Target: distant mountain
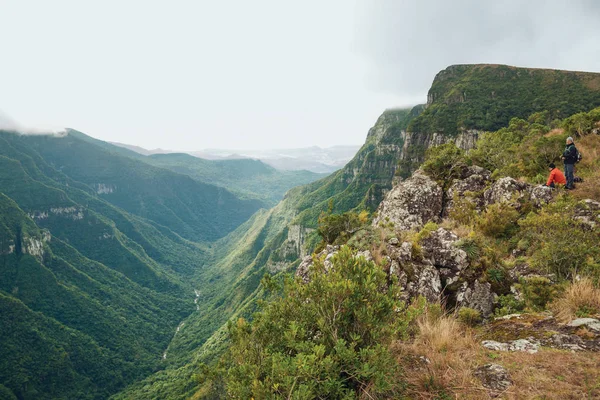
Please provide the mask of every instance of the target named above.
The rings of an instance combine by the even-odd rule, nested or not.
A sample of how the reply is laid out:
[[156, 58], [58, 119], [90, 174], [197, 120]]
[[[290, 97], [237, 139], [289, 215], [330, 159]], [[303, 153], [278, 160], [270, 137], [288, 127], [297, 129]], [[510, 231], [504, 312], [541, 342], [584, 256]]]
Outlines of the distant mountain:
[[148, 150], [141, 147], [111, 141], [111, 144], [128, 149], [143, 155], [148, 155], [178, 153], [184, 153], [209, 160], [257, 159], [279, 170], [294, 171], [305, 170], [320, 173], [331, 173], [345, 165], [356, 153], [360, 147], [359, 145], [337, 146], [323, 148], [316, 146], [302, 148], [280, 149], [250, 150], [215, 149], [206, 149], [199, 151], [190, 151], [182, 152], [160, 149]]

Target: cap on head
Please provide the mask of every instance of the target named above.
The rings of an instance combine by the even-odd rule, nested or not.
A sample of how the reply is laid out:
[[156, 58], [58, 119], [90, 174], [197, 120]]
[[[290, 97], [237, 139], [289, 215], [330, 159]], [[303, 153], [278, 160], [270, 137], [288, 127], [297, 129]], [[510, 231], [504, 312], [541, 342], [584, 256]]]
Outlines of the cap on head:
[[554, 163], [550, 163], [548, 167], [552, 169], [554, 169], [556, 167]]
[[573, 143], [573, 138], [569, 136], [566, 140], [568, 144], [569, 143]]

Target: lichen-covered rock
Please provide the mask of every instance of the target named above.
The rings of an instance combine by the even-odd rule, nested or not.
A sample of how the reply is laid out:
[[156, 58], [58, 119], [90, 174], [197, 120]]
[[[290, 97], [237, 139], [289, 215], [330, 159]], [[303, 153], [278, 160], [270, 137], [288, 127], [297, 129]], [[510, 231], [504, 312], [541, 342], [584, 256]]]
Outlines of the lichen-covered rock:
[[512, 385], [512, 381], [506, 369], [500, 365], [496, 364], [486, 364], [486, 365], [479, 367], [474, 371], [474, 375], [481, 380], [484, 387], [496, 391], [504, 391]]
[[552, 199], [553, 195], [555, 191], [551, 188], [546, 186], [540, 185], [535, 186], [529, 186], [529, 193], [530, 199], [534, 206], [539, 207], [549, 203]]
[[575, 351], [581, 351], [585, 350], [585, 345], [583, 341], [579, 336], [572, 334], [566, 334], [559, 333], [552, 335], [551, 340], [553, 345], [558, 348], [563, 349]]
[[466, 282], [463, 283], [456, 296], [457, 306], [462, 307], [467, 307], [478, 310], [485, 318], [492, 314], [494, 306], [497, 301], [497, 296], [491, 289], [491, 285], [489, 282], [481, 283], [477, 279], [471, 286]]
[[595, 201], [590, 199], [586, 199], [578, 203], [575, 209], [575, 214], [574, 218], [579, 221], [583, 223], [593, 229], [600, 223], [600, 202]]
[[430, 260], [433, 265], [439, 268], [446, 268], [457, 271], [460, 271], [468, 266], [468, 258], [466, 252], [455, 245], [459, 239], [457, 235], [443, 228], [438, 228], [437, 230], [430, 233], [428, 237], [424, 238], [420, 243], [423, 253], [424, 258]]
[[407, 284], [405, 289], [407, 293], [406, 294], [408, 298], [416, 298], [420, 296], [424, 297], [430, 302], [440, 302], [442, 291], [442, 286], [439, 271], [434, 266], [427, 264], [413, 265], [414, 277]]
[[377, 210], [377, 216], [373, 221], [373, 225], [377, 226], [381, 223], [386, 223], [391, 222], [397, 230], [408, 230], [422, 227], [427, 222], [433, 220], [438, 220], [442, 211], [442, 204], [443, 192], [439, 185], [421, 171], [416, 171], [411, 178], [399, 183], [399, 184], [387, 193]]
[[509, 177], [505, 177], [498, 180], [488, 189], [484, 192], [485, 206], [497, 203], [510, 202], [514, 200], [518, 200], [526, 197], [528, 185], [525, 183], [520, 182], [513, 178]]
[[[310, 269], [314, 263], [313, 256], [305, 256], [296, 271], [296, 276], [300, 277], [305, 283], [310, 282]], [[332, 265], [331, 259], [339, 250], [339, 246], [335, 246], [327, 245], [326, 248], [316, 255], [317, 259], [322, 259], [326, 270], [330, 269]]]
[[540, 343], [532, 339], [517, 339], [507, 343], [499, 342], [491, 340], [486, 340], [482, 342], [482, 346], [490, 350], [497, 351], [525, 352], [532, 354], [537, 353], [540, 347]]
[[490, 179], [490, 171], [477, 166], [470, 166], [465, 170], [460, 179], [456, 179], [447, 191], [446, 199], [448, 199], [444, 207], [443, 215], [447, 217], [454, 206], [454, 199], [464, 197], [466, 193], [472, 193], [468, 200], [474, 203], [475, 209], [479, 210], [483, 208], [484, 204], [483, 192], [489, 183]]
[[572, 327], [578, 327], [583, 326], [597, 332], [600, 332], [600, 321], [596, 319], [592, 318], [579, 318], [570, 322], [567, 326]]

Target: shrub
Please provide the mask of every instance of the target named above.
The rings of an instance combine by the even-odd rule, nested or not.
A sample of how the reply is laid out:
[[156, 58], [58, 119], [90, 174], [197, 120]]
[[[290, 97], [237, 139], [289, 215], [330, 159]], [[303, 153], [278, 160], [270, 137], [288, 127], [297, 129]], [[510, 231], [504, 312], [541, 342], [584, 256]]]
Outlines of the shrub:
[[600, 238], [597, 232], [584, 226], [573, 218], [574, 202], [571, 198], [565, 196], [545, 207], [538, 213], [530, 213], [526, 218], [519, 221], [521, 228], [520, 236], [522, 240], [526, 240], [529, 245], [528, 253], [531, 257], [532, 265], [541, 270], [554, 274], [559, 278], [569, 278], [579, 273], [595, 273], [597, 269], [597, 261], [600, 256], [600, 250], [597, 244]]
[[449, 213], [449, 217], [454, 220], [464, 225], [470, 225], [476, 220], [477, 214], [476, 204], [473, 198], [475, 194], [472, 192], [466, 192], [461, 196], [455, 195], [452, 202], [452, 206]]
[[520, 216], [519, 212], [509, 205], [505, 203], [498, 203], [488, 206], [487, 209], [476, 220], [476, 227], [485, 235], [494, 238], [505, 238], [513, 235], [518, 228], [517, 222]]
[[514, 295], [510, 294], [506, 295], [502, 295], [498, 297], [498, 304], [494, 312], [497, 317], [501, 316], [508, 315], [516, 313], [523, 311], [525, 307], [525, 303], [516, 299]]
[[423, 171], [429, 176], [436, 181], [443, 187], [447, 187], [451, 183], [453, 179], [460, 177], [461, 171], [465, 164], [465, 155], [464, 151], [455, 146], [452, 142], [439, 146], [433, 147], [427, 150], [426, 155], [426, 160], [422, 166]]
[[435, 223], [430, 221], [426, 223], [422, 229], [416, 234], [415, 239], [417, 243], [421, 243], [422, 241], [426, 239], [430, 236], [432, 232], [436, 231], [438, 229], [438, 225]]
[[345, 246], [331, 260], [333, 267], [327, 271], [322, 262], [316, 261], [309, 282], [305, 284], [298, 280], [285, 282], [284, 297], [277, 297], [264, 305], [251, 323], [241, 319], [228, 325], [232, 344], [227, 355], [226, 384], [228, 398], [287, 398], [292, 391], [295, 398], [354, 398], [358, 395], [370, 397], [397, 398], [403, 388], [398, 363], [389, 350], [390, 343], [404, 334], [410, 316], [397, 311], [403, 308], [396, 285], [388, 285], [386, 273], [379, 267], [361, 257], [355, 258], [349, 248]]
[[556, 297], [559, 292], [559, 286], [554, 284], [548, 279], [544, 277], [535, 277], [522, 278], [517, 288], [521, 290], [525, 306], [527, 308], [533, 311], [542, 311], [546, 309], [546, 305], [552, 301]]
[[594, 286], [593, 282], [589, 278], [585, 278], [578, 281], [574, 281], [567, 287], [562, 295], [551, 304], [551, 309], [558, 320], [565, 323], [579, 317], [588, 317], [596, 315], [600, 313], [600, 289]]
[[323, 212], [319, 217], [317, 230], [322, 239], [325, 244], [345, 244], [346, 242], [352, 235], [363, 227], [369, 218], [362, 213], [360, 215], [354, 212], [348, 212], [341, 214], [325, 213]]
[[463, 323], [468, 326], [474, 326], [480, 323], [482, 319], [481, 313], [477, 310], [467, 307], [461, 307], [458, 312], [458, 319]]

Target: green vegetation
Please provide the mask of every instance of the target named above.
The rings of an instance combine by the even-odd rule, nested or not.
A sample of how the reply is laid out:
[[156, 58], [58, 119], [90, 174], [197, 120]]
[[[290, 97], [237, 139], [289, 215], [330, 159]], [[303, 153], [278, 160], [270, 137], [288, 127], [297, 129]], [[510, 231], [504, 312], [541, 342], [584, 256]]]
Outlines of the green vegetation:
[[[322, 397], [348, 399], [377, 396], [398, 396], [404, 387], [397, 363], [389, 348], [392, 341], [403, 336], [410, 316], [396, 311], [402, 306], [393, 285], [388, 285], [386, 274], [379, 266], [360, 257], [354, 258], [349, 248], [344, 247], [332, 260], [333, 266], [327, 273], [321, 262], [317, 261], [312, 269], [311, 282], [304, 284], [299, 281], [286, 281], [282, 295], [275, 294], [272, 300], [264, 304], [260, 312], [255, 314], [251, 323], [241, 319], [229, 326], [232, 344], [220, 367], [223, 372], [209, 376], [222, 378], [222, 382], [213, 380], [206, 383], [214, 390], [223, 390], [222, 396], [237, 398], [285, 398], [310, 399]], [[268, 279], [265, 286], [274, 286]]]
[[521, 68], [503, 65], [481, 65], [457, 65], [451, 66], [437, 74], [428, 93], [428, 106], [423, 113], [411, 122], [408, 128], [411, 132], [428, 133], [438, 132], [447, 135], [453, 135], [464, 129], [473, 129], [487, 131], [495, 131], [507, 125], [512, 118], [525, 118], [537, 112], [550, 111], [548, 115], [549, 120], [565, 118], [574, 114], [600, 106], [600, 74], [543, 69]]
[[174, 173], [109, 151], [70, 134], [65, 137], [4, 135], [3, 138], [16, 146], [25, 146], [35, 150], [51, 166], [59, 170], [74, 181], [84, 183], [101, 197], [117, 207], [166, 227], [188, 239], [198, 241], [214, 240], [224, 236], [246, 220], [264, 204], [257, 200], [240, 200], [224, 188], [199, 182], [185, 175]]
[[315, 181], [326, 176], [328, 174], [320, 174], [308, 171], [284, 171], [278, 170], [260, 161], [248, 159], [230, 160], [206, 160], [185, 154], [158, 154], [141, 159], [147, 163], [189, 176], [198, 181], [224, 187], [243, 198], [262, 200], [269, 208], [278, 203], [289, 189]]

